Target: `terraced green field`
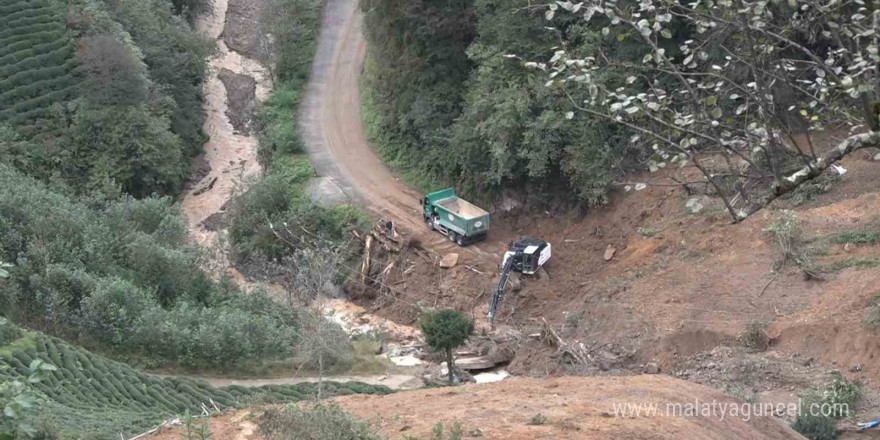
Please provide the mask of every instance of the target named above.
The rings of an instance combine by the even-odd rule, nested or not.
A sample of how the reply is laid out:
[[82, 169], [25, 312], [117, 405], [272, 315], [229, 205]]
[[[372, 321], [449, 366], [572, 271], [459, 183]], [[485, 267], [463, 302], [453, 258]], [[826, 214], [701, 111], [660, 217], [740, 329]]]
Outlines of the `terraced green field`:
[[[41, 359], [59, 368], [47, 379], [35, 385], [41, 395], [37, 420], [60, 432], [60, 438], [101, 439], [117, 439], [148, 430], [163, 421], [181, 414], [188, 409], [195, 414], [203, 412], [201, 407], [225, 409], [249, 404], [294, 402], [314, 396], [316, 385], [311, 383], [283, 386], [269, 386], [254, 388], [235, 386], [215, 388], [205, 382], [191, 379], [161, 378], [146, 375], [125, 364], [105, 359], [81, 348], [70, 345], [58, 339], [38, 334], [28, 333], [21, 338], [5, 346], [0, 346], [0, 381], [26, 377], [28, 364], [35, 359]], [[392, 391], [386, 387], [355, 383], [341, 383], [325, 382], [324, 395], [329, 396], [352, 394], [386, 394]]]
[[64, 101], [76, 96], [80, 80], [75, 71], [75, 44], [57, 9], [51, 6], [47, 0], [0, 0], [0, 110], [0, 123], [25, 124], [45, 115], [53, 104]]

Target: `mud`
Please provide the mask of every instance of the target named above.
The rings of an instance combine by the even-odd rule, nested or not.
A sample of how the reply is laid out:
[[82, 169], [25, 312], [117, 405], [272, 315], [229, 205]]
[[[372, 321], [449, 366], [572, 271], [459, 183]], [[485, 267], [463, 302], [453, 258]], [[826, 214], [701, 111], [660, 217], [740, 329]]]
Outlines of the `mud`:
[[[268, 95], [270, 84], [266, 71], [257, 63], [230, 50], [220, 37], [224, 29], [228, 7], [227, 0], [214, 0], [214, 14], [199, 17], [196, 21], [196, 28], [217, 43], [217, 54], [209, 60], [209, 72], [204, 91], [205, 100], [203, 105], [206, 115], [204, 129], [210, 138], [204, 146], [204, 154], [194, 160], [193, 181], [183, 199], [183, 207], [188, 217], [191, 234], [199, 244], [208, 245], [214, 243], [217, 232], [205, 228], [203, 222], [212, 215], [220, 211], [232, 196], [234, 190], [248, 177], [258, 175], [260, 171], [256, 158], [257, 150], [257, 141], [255, 137], [242, 134], [231, 124], [228, 115], [230, 108], [225, 87], [219, 76], [224, 69], [236, 75], [245, 75], [254, 78], [254, 94], [257, 102], [264, 100]], [[204, 191], [209, 185], [211, 190]]]
[[241, 134], [247, 135], [251, 133], [251, 129], [255, 112], [256, 98], [256, 82], [254, 78], [248, 75], [239, 74], [223, 67], [217, 76], [223, 83], [226, 90], [228, 106], [226, 114], [234, 129]]
[[228, 4], [225, 25], [222, 35], [223, 40], [228, 48], [248, 58], [256, 60], [261, 59], [261, 33], [260, 29], [255, 28], [255, 24], [260, 23], [265, 5], [264, 0], [228, 0]]

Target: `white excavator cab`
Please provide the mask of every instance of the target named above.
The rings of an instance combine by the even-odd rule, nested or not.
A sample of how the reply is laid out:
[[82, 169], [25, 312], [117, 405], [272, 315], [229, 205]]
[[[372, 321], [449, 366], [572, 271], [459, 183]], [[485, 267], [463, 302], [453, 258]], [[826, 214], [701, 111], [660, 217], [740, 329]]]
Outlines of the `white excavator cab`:
[[551, 244], [545, 241], [532, 239], [524, 239], [511, 242], [503, 257], [501, 275], [490, 302], [488, 317], [490, 323], [494, 324], [495, 316], [501, 301], [503, 298], [505, 288], [511, 271], [515, 271], [527, 274], [534, 274], [548, 261], [551, 255]]
[[550, 243], [544, 241], [531, 239], [525, 239], [512, 242], [509, 246], [510, 250], [505, 252], [502, 264], [502, 268], [506, 265], [509, 259], [514, 258], [511, 269], [515, 271], [530, 275], [536, 273], [549, 259], [551, 255], [551, 247]]

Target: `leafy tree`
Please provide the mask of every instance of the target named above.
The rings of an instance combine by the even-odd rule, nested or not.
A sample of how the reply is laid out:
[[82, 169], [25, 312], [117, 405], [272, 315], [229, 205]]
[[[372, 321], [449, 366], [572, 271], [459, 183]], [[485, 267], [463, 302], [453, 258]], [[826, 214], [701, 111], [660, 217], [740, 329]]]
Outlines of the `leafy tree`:
[[474, 323], [461, 313], [450, 309], [445, 309], [426, 314], [421, 319], [421, 329], [429, 346], [436, 351], [445, 351], [448, 369], [448, 377], [451, 384], [454, 380], [454, 362], [452, 350], [457, 347], [463, 345], [474, 329]]
[[[571, 98], [572, 107], [583, 115], [572, 123], [588, 119], [610, 120], [630, 130], [632, 143], [652, 157], [648, 164], [651, 171], [670, 165], [693, 164], [722, 199], [734, 222], [744, 219], [776, 199], [821, 174], [845, 156], [860, 149], [880, 147], [880, 85], [876, 71], [880, 66], [876, 36], [879, 24], [872, 9], [862, 2], [839, 4], [834, 0], [797, 0], [782, 2], [733, 0], [688, 2], [676, 0], [615, 1], [607, 2], [589, 1], [574, 3], [567, 0], [536, 5], [551, 26], [560, 17], [583, 17], [584, 24], [600, 30], [604, 37], [592, 45], [576, 48], [559, 45], [548, 62], [532, 61], [509, 51], [507, 58], [521, 61], [526, 68], [546, 72], [547, 86], [569, 94], [588, 90], [588, 99]], [[812, 134], [842, 124], [852, 126], [856, 131], [830, 150], [822, 151]], [[634, 44], [641, 55], [636, 63], [608, 55], [610, 50], [623, 43]], [[623, 68], [630, 72], [625, 80], [601, 75], [608, 68]]]
[[30, 386], [43, 380], [48, 372], [57, 370], [56, 367], [36, 358], [28, 365], [28, 376], [25, 382], [18, 380], [0, 382], [0, 405], [4, 408], [0, 416], [0, 440], [15, 440], [19, 435], [32, 436], [37, 433], [28, 420], [29, 411], [34, 407], [37, 401], [37, 397]]
[[139, 60], [121, 43], [110, 35], [97, 35], [82, 38], [79, 42], [77, 53], [78, 68], [87, 75], [83, 92], [89, 101], [99, 105], [135, 105], [145, 101], [148, 93], [147, 82]]

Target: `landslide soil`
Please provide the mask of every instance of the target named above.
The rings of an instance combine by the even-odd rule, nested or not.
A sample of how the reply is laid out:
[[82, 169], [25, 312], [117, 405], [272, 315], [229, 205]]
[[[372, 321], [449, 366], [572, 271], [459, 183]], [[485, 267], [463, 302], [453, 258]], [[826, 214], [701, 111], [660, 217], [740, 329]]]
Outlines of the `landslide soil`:
[[[641, 418], [614, 415], [613, 404], [618, 403], [658, 403], [665, 409], [666, 402], [686, 404], [697, 399], [703, 402], [735, 403], [733, 399], [709, 388], [663, 376], [636, 376], [632, 377], [583, 378], [568, 377], [543, 380], [518, 378], [487, 385], [469, 385], [457, 388], [427, 389], [378, 397], [361, 395], [336, 398], [342, 407], [370, 423], [389, 439], [409, 435], [419, 438], [430, 438], [432, 428], [438, 421], [449, 427], [458, 421], [467, 435], [499, 440], [568, 439], [728, 439], [799, 439], [803, 438], [774, 417], [754, 417], [747, 422], [740, 419], [705, 417], [660, 417]], [[529, 424], [530, 420], [538, 413], [546, 419], [543, 424]]]
[[[448, 428], [460, 422], [465, 437], [504, 440], [531, 440], [540, 438], [565, 440], [586, 439], [684, 439], [762, 440], [803, 439], [783, 422], [772, 417], [751, 417], [749, 422], [737, 417], [725, 417], [723, 421], [718, 417], [633, 417], [614, 414], [614, 404], [629, 403], [659, 404], [664, 411], [668, 402], [686, 404], [696, 401], [735, 404], [735, 400], [709, 388], [662, 376], [637, 376], [605, 378], [561, 378], [542, 380], [519, 378], [492, 384], [418, 390], [384, 396], [355, 395], [336, 398], [341, 407], [367, 422], [386, 439], [397, 439], [407, 436], [424, 439], [431, 438], [432, 426], [441, 421]], [[211, 420], [215, 440], [261, 439], [249, 417], [257, 414], [257, 410], [230, 413]], [[151, 438], [170, 439], [181, 438], [183, 427], [175, 427]], [[546, 419], [542, 424], [529, 424], [538, 413]]]
[[[858, 155], [842, 162], [848, 170], [841, 183], [799, 207], [784, 199], [735, 226], [715, 200], [700, 198], [706, 206], [699, 214], [689, 214], [684, 205], [692, 197], [676, 186], [650, 186], [642, 191], [616, 192], [609, 206], [592, 210], [586, 215], [510, 215], [500, 219], [514, 235], [535, 236], [553, 243], [553, 256], [543, 272], [514, 282], [500, 307], [499, 324], [519, 331], [520, 339], [509, 347], [517, 352], [507, 370], [519, 375], [574, 374], [602, 375], [641, 372], [652, 362], [664, 373], [724, 387], [737, 380], [721, 376], [721, 371], [734, 371], [745, 357], [738, 354], [694, 362], [718, 346], [742, 351], [739, 338], [751, 322], [768, 324], [770, 351], [757, 357], [749, 367], [762, 376], [767, 369], [770, 380], [739, 383], [749, 394], [772, 395], [774, 390], [793, 395], [804, 388], [828, 383], [827, 371], [836, 369], [871, 386], [880, 381], [880, 369], [874, 360], [880, 353], [880, 337], [863, 324], [873, 298], [880, 293], [880, 244], [839, 244], [835, 238], [842, 232], [880, 230], [880, 176], [871, 157]], [[421, 307], [451, 307], [470, 313], [484, 329], [488, 301], [497, 278], [500, 255], [492, 262], [466, 254], [453, 269], [439, 269], [437, 256], [411, 250], [398, 253], [381, 251], [373, 266], [377, 275], [391, 262], [395, 262], [383, 284], [367, 289], [349, 284], [349, 292], [371, 311], [405, 324], [413, 323]], [[780, 267], [781, 251], [765, 228], [782, 216], [784, 209], [794, 209], [803, 230], [803, 247], [814, 264], [828, 268], [820, 280], [812, 279], [791, 261]], [[544, 319], [568, 342], [584, 345], [592, 353], [589, 365], [577, 365], [541, 338]], [[709, 362], [718, 374], [699, 374]], [[616, 251], [609, 262], [603, 257], [609, 246]], [[677, 170], [679, 179], [686, 179], [692, 170]], [[770, 357], [772, 369], [759, 360]], [[862, 266], [845, 267], [862, 260]]]

